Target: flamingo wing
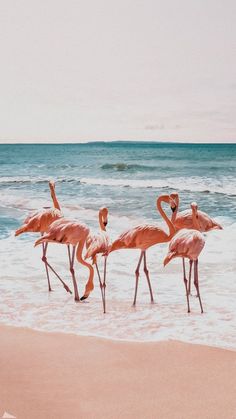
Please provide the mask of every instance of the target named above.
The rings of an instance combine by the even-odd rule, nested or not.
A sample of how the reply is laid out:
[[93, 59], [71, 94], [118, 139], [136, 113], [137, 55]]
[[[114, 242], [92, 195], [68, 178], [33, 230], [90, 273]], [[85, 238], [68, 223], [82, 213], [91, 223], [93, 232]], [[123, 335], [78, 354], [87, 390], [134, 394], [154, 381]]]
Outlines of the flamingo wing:
[[199, 221], [201, 229], [201, 231], [205, 231], [205, 232], [216, 229], [222, 229], [222, 226], [218, 223], [206, 213], [202, 211], [198, 211]]
[[169, 251], [167, 256], [164, 261], [165, 266], [169, 261], [175, 257], [186, 257], [192, 260], [196, 260], [201, 252], [205, 244], [205, 240], [202, 234], [198, 230], [188, 229], [183, 229], [176, 233], [176, 235], [172, 239], [169, 246]]
[[87, 251], [85, 257], [86, 259], [90, 257], [94, 258], [96, 254], [100, 253], [104, 254], [103, 253], [107, 252], [109, 243], [109, 240], [107, 234], [100, 233], [100, 234], [89, 236], [86, 242]]
[[[218, 223], [206, 213], [202, 211], [198, 210], [197, 214], [198, 220], [200, 227], [200, 231], [205, 232], [215, 229], [222, 229], [222, 226]], [[185, 228], [190, 229], [194, 229], [193, 219], [191, 210], [187, 209], [187, 210], [181, 212], [177, 214], [174, 224], [177, 230], [179, 230]]]
[[87, 236], [89, 233], [89, 228], [85, 224], [63, 218], [60, 220], [58, 220], [51, 224], [50, 228], [47, 234], [43, 236], [43, 237], [36, 241], [35, 245], [45, 242], [55, 242], [65, 244], [72, 244], [73, 246], [77, 245], [81, 238]]
[[151, 246], [155, 244], [164, 242], [168, 240], [168, 236], [162, 229], [157, 226], [147, 225], [141, 225], [127, 231], [121, 234], [118, 239], [113, 242], [110, 249], [110, 252], [116, 250], [124, 248], [133, 248], [146, 249]]
[[24, 223], [20, 228], [16, 230], [15, 234], [16, 236], [22, 233], [27, 232], [41, 232], [43, 233], [48, 231], [51, 224], [56, 220], [57, 220], [62, 217], [61, 213], [60, 211], [56, 209], [51, 208], [49, 209], [37, 212], [27, 217]]

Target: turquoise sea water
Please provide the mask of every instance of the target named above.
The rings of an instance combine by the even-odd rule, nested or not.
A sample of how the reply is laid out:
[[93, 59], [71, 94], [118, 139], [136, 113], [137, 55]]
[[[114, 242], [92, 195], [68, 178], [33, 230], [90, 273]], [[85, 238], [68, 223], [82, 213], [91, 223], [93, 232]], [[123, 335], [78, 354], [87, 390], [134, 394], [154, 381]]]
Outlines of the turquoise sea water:
[[201, 209], [215, 216], [225, 216], [235, 220], [236, 200], [236, 145], [163, 144], [159, 143], [105, 143], [48, 145], [0, 145], [0, 215], [0, 237], [6, 237], [9, 232], [18, 225], [18, 220], [21, 215], [21, 211], [27, 210], [31, 204], [27, 200], [34, 200], [39, 197], [48, 203], [48, 179], [54, 179], [57, 183], [57, 190], [61, 201], [66, 204], [79, 205], [85, 208], [96, 209], [105, 204], [115, 215], [139, 216], [156, 220], [155, 201], [157, 195], [175, 190], [180, 193], [182, 208], [186, 208], [192, 200], [197, 201]]
[[[134, 340], [152, 340], [177, 339], [226, 347], [236, 348], [236, 284], [235, 280], [236, 260], [236, 145], [218, 145], [142, 143], [127, 142], [101, 143], [84, 144], [38, 145], [0, 145], [0, 267], [1, 271], [0, 292], [1, 322], [45, 330], [53, 330]], [[138, 251], [122, 251], [110, 255], [108, 266], [108, 284], [107, 288], [108, 312], [106, 316], [102, 314], [99, 290], [97, 286], [89, 299], [83, 304], [75, 304], [72, 297], [66, 294], [54, 278], [52, 280], [55, 292], [49, 295], [47, 291], [44, 268], [40, 258], [41, 249], [32, 247], [38, 235], [30, 234], [15, 238], [14, 231], [30, 211], [52, 205], [47, 182], [51, 179], [55, 180], [57, 196], [65, 215], [85, 222], [94, 230], [98, 230], [97, 211], [102, 206], [108, 206], [110, 214], [108, 232], [112, 240], [127, 227], [146, 222], [154, 224], [162, 222], [156, 210], [156, 199], [159, 194], [177, 191], [180, 196], [180, 210], [187, 209], [192, 201], [196, 201], [199, 207], [223, 225], [224, 230], [209, 233], [206, 237], [206, 245], [200, 259], [200, 278], [205, 314], [201, 317], [195, 296], [191, 301], [193, 312], [190, 316], [186, 315], [185, 299], [182, 282], [181, 261], [177, 259], [165, 269], [161, 265], [169, 245], [156, 246], [148, 251], [148, 261], [157, 305], [150, 306], [146, 281], [141, 280], [137, 309], [131, 307], [134, 283], [134, 272], [138, 257]], [[49, 251], [49, 258], [70, 284], [70, 277], [67, 271], [68, 264], [63, 246], [51, 245]], [[87, 270], [77, 266], [80, 292], [82, 292], [87, 276]]]

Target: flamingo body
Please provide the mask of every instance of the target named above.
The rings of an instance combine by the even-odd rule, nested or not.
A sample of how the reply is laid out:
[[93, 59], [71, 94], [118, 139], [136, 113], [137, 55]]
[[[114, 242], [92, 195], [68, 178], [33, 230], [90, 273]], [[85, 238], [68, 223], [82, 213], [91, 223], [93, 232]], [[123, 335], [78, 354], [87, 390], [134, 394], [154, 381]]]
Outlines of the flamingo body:
[[109, 250], [109, 253], [115, 250], [124, 249], [135, 249], [146, 250], [150, 247], [156, 244], [165, 242], [169, 241], [169, 235], [163, 230], [157, 226], [149, 225], [139, 225], [122, 233], [112, 244]]
[[51, 224], [62, 217], [62, 215], [61, 211], [55, 208], [48, 208], [50, 209], [45, 209], [29, 215], [25, 220], [23, 225], [18, 229], [16, 230], [15, 235], [16, 236], [17, 236], [23, 233], [30, 232], [36, 232], [43, 233], [47, 232]]
[[[180, 230], [184, 228], [193, 229], [194, 225], [192, 213], [191, 209], [187, 209], [178, 213], [176, 216], [174, 223], [176, 230]], [[198, 210], [198, 220], [200, 228], [200, 231], [205, 232], [207, 232], [211, 230], [222, 229], [222, 226], [218, 223], [206, 213], [202, 211]]]
[[107, 252], [109, 244], [109, 240], [108, 235], [103, 232], [93, 235], [89, 235], [86, 242], [86, 246], [87, 250], [85, 255], [85, 259], [90, 258], [90, 257], [94, 260], [97, 254], [103, 254]]
[[190, 229], [196, 229], [196, 221], [198, 225], [197, 229], [200, 231], [205, 232], [217, 229], [222, 229], [222, 226], [218, 223], [206, 213], [197, 209], [197, 203], [193, 203], [196, 210], [193, 212], [193, 208], [184, 210], [185, 211], [178, 212], [179, 206], [179, 197], [178, 193], [173, 193], [170, 195], [171, 199], [171, 208], [173, 213], [171, 220], [177, 231], [185, 228]]
[[46, 242], [55, 242], [61, 244], [71, 244], [72, 246], [76, 246], [80, 240], [86, 238], [88, 235], [90, 230], [85, 224], [75, 221], [70, 220], [65, 218], [60, 218], [62, 219], [57, 220], [51, 224], [49, 228], [48, 233], [36, 241], [35, 245], [37, 245]]
[[180, 257], [188, 258], [193, 261], [197, 260], [199, 255], [201, 252], [205, 244], [205, 240], [203, 236], [199, 231], [191, 229], [182, 229], [174, 236], [170, 242], [169, 247], [169, 251], [164, 261], [164, 266], [170, 262], [173, 258]]

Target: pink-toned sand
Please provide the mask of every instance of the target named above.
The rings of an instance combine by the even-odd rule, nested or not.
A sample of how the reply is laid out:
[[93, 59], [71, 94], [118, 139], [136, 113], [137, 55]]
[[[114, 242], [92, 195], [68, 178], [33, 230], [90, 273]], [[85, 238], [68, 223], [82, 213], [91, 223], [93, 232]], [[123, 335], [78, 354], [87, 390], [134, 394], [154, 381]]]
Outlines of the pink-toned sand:
[[150, 343], [132, 343], [111, 341], [89, 337], [79, 337], [74, 335], [43, 333], [25, 329], [1, 326], [0, 331], [0, 418], [5, 411], [13, 415], [18, 419], [123, 419], [127, 418], [144, 419], [236, 419], [236, 352], [176, 342]]

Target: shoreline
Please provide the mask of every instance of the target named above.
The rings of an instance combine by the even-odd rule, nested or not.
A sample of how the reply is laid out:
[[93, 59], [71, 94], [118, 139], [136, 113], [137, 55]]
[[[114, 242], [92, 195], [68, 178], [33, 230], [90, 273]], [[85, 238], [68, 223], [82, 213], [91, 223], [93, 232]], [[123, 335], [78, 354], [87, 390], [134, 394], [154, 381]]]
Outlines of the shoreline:
[[174, 341], [158, 342], [134, 342], [118, 341], [101, 338], [54, 332], [42, 332], [26, 328], [0, 325], [1, 342], [0, 349], [0, 365], [1, 369], [0, 382], [1, 391], [0, 404], [0, 418], [6, 411], [18, 419], [32, 418], [37, 419], [50, 418], [64, 419], [68, 417], [72, 419], [117, 419], [121, 418], [150, 419], [193, 419], [201, 417], [205, 419], [234, 419], [236, 412], [235, 390], [236, 386], [236, 355], [234, 351]]
[[74, 332], [68, 331], [47, 330], [39, 329], [28, 326], [19, 326], [13, 325], [6, 323], [0, 322], [0, 331], [2, 326], [16, 329], [22, 329], [34, 332], [49, 334], [53, 334], [65, 336], [74, 336], [80, 338], [89, 338], [107, 341], [110, 342], [110, 341], [114, 342], [132, 344], [146, 344], [177, 343], [198, 346], [228, 351], [231, 352], [236, 353], [236, 347], [223, 347], [206, 343], [190, 342], [186, 340], [175, 339], [149, 340], [137, 340], [139, 339], [134, 340], [130, 339], [118, 338], [92, 334], [78, 334]]

